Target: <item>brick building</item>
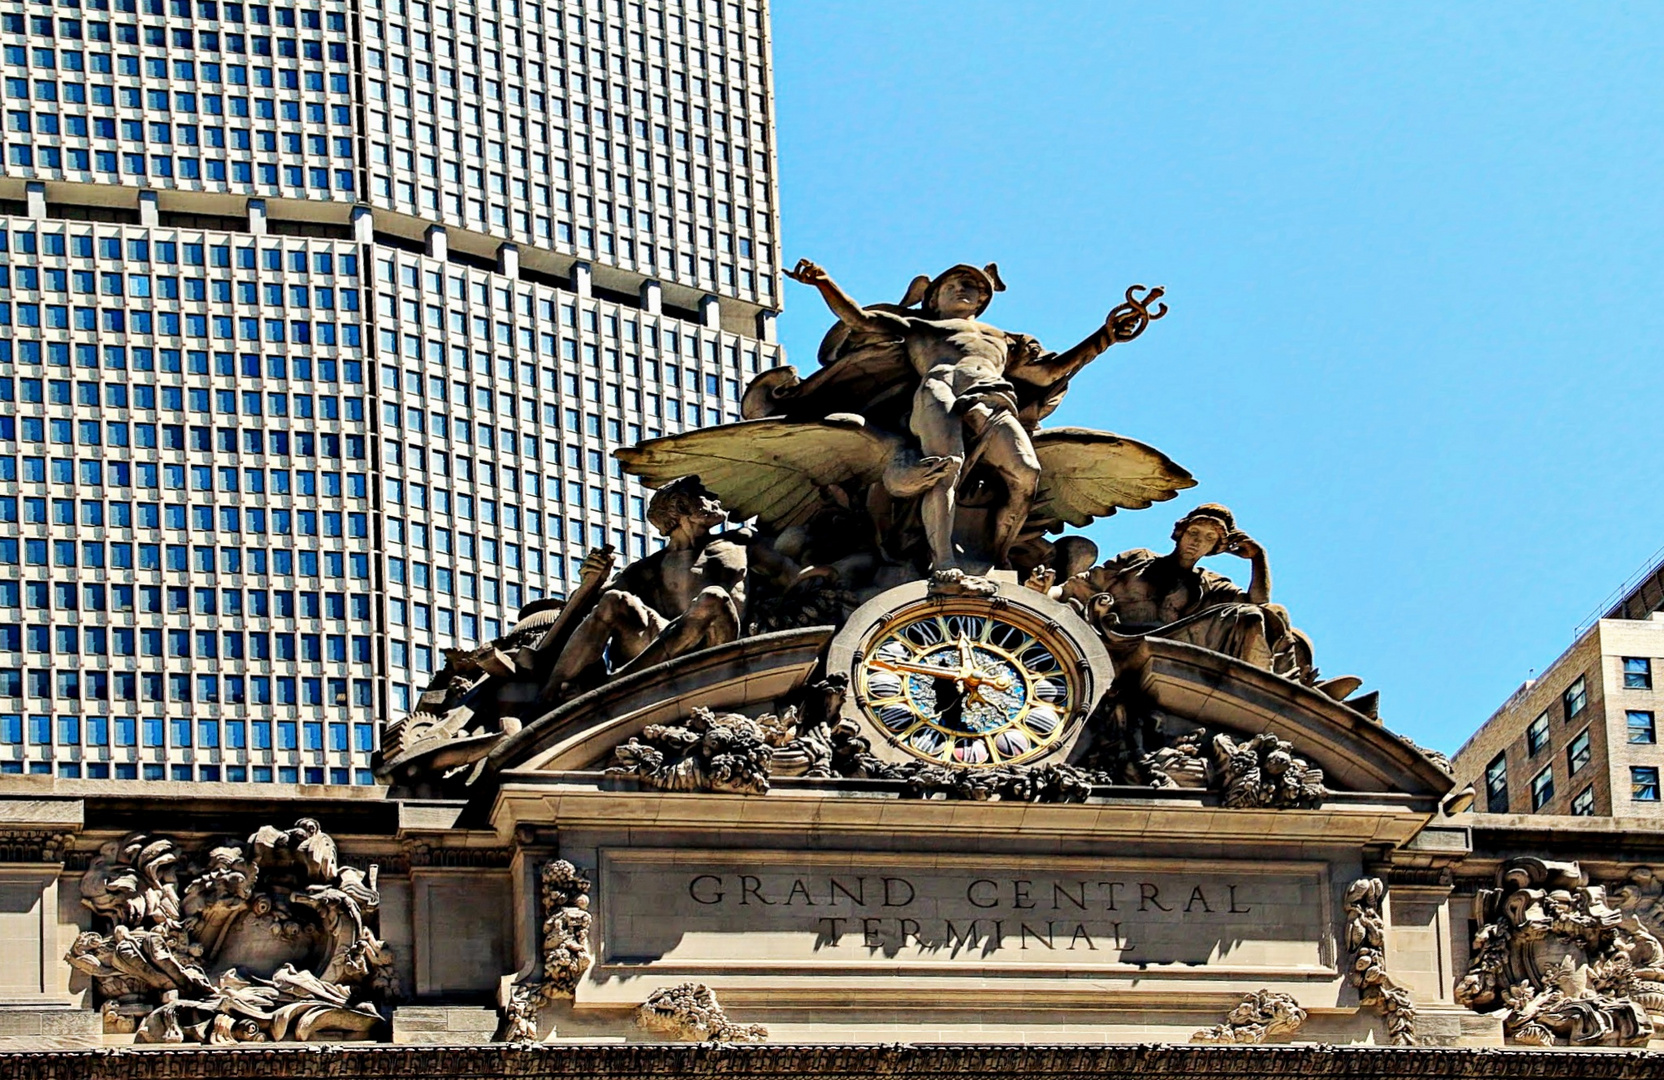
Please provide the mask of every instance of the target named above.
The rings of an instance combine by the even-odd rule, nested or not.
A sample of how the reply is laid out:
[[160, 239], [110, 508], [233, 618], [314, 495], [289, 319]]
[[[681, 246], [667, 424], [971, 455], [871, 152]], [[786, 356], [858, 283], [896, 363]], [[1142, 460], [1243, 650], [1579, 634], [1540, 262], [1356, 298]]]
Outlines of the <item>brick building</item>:
[[1475, 812], [1627, 817], [1664, 816], [1659, 780], [1664, 754], [1659, 744], [1658, 722], [1664, 708], [1664, 615], [1648, 597], [1657, 591], [1661, 567], [1655, 567], [1538, 676], [1524, 684], [1468, 739], [1452, 761], [1459, 782], [1475, 785]]

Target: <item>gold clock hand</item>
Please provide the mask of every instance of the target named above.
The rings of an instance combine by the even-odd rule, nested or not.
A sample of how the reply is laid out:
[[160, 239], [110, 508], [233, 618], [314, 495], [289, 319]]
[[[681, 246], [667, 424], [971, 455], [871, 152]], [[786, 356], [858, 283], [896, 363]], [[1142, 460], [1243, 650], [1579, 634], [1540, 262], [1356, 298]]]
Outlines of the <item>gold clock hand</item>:
[[1001, 690], [1008, 690], [1012, 685], [1012, 677], [1004, 674], [994, 675], [984, 674], [972, 664], [966, 664], [962, 659], [962, 666], [957, 669], [935, 667], [906, 661], [892, 660], [882, 657], [873, 657], [872, 666], [888, 671], [951, 679], [969, 686], [987, 684]]
[[964, 673], [957, 669], [940, 668], [904, 661], [897, 661], [875, 656], [871, 662], [874, 666], [888, 671], [922, 675], [952, 679], [957, 681], [963, 679]]
[[989, 674], [978, 666], [973, 647], [967, 636], [961, 633], [957, 643], [963, 675], [959, 676], [973, 686], [981, 684], [991, 685], [1000, 690], [1010, 689], [1012, 682], [1011, 676], [1003, 674]]

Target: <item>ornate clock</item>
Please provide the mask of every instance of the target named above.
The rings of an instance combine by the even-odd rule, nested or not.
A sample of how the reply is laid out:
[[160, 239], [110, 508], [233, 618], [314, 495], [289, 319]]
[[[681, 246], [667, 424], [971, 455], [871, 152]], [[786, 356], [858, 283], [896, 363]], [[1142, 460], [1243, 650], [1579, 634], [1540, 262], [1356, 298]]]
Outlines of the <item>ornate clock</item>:
[[1109, 662], [1097, 637], [1066, 608], [1032, 591], [1009, 585], [996, 597], [935, 597], [905, 585], [863, 606], [833, 643], [828, 665], [849, 672], [851, 692], [845, 707], [871, 731], [874, 750], [893, 760], [918, 759], [943, 766], [982, 768], [1040, 761], [1066, 753], [1108, 682]]

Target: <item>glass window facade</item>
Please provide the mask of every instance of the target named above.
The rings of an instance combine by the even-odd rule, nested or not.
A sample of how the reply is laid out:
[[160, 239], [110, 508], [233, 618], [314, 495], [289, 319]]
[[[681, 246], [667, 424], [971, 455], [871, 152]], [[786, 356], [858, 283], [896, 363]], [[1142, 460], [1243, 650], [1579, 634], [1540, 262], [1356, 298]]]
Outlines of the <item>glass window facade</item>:
[[1586, 682], [1584, 676], [1578, 676], [1562, 694], [1562, 704], [1565, 721], [1570, 722], [1581, 715], [1587, 704], [1587, 695]]
[[1567, 745], [1567, 758], [1569, 773], [1574, 776], [1587, 766], [1591, 757], [1591, 743], [1589, 730], [1585, 729], [1577, 734]]
[[9, 97], [0, 169], [27, 197], [0, 201], [0, 712], [0, 770], [91, 779], [333, 784], [372, 784], [379, 726], [402, 718], [451, 648], [472, 648], [509, 630], [525, 602], [564, 591], [588, 548], [608, 543], [632, 559], [658, 546], [644, 519], [646, 492], [618, 470], [611, 451], [646, 437], [737, 419], [741, 387], [781, 359], [769, 327], [779, 288], [767, 16], [759, 3], [577, 9], [514, 2], [500, 12], [426, 4], [353, 6], [325, 1], [280, 8], [174, 2], [169, 18], [134, 18], [133, 6], [37, 8], [0, 22]]

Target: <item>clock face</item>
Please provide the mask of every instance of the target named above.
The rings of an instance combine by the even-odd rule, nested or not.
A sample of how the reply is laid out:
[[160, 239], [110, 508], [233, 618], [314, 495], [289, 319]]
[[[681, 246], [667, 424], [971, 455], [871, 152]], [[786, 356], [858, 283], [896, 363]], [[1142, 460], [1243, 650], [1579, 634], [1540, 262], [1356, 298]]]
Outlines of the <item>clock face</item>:
[[1078, 656], [1061, 634], [1021, 608], [965, 599], [957, 602], [916, 604], [903, 609], [871, 634], [854, 671], [857, 703], [896, 746], [925, 761], [953, 766], [989, 767], [1022, 762], [1044, 755], [1067, 736], [1082, 693]]

